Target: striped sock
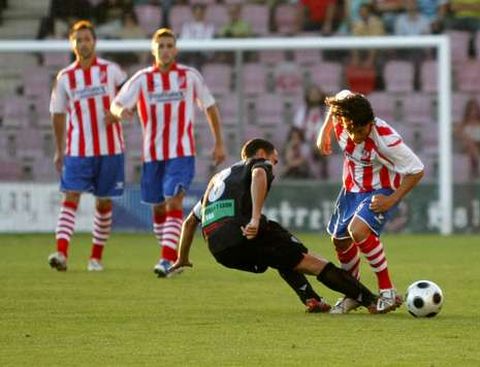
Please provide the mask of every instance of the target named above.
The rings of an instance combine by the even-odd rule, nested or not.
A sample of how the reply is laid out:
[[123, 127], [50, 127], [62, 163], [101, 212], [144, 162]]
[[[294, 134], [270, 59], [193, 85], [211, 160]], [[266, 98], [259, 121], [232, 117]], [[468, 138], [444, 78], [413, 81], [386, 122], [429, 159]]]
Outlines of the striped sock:
[[389, 289], [393, 287], [389, 274], [388, 269], [387, 259], [386, 259], [382, 243], [381, 243], [379, 238], [374, 234], [370, 234], [370, 236], [366, 239], [358, 244], [360, 250], [364, 255], [367, 259], [372, 269], [376, 275], [378, 283], [379, 289]]
[[102, 210], [96, 209], [94, 219], [92, 246], [92, 249], [90, 258], [101, 260], [105, 244], [109, 237], [111, 232], [112, 218], [112, 207]]
[[177, 247], [181, 231], [182, 222], [183, 214], [182, 210], [174, 210], [167, 212], [166, 219], [163, 229], [162, 234], [162, 247], [161, 258], [171, 261], [176, 261], [177, 257]]
[[55, 233], [56, 233], [56, 241], [57, 251], [61, 253], [66, 257], [68, 256], [68, 249], [71, 237], [74, 231], [75, 226], [76, 214], [78, 204], [74, 202], [64, 201], [61, 206], [60, 212]]
[[162, 234], [166, 219], [166, 215], [165, 213], [161, 214], [158, 214], [154, 213], [153, 218], [153, 231], [156, 238], [158, 242], [159, 246], [162, 246]]
[[359, 280], [360, 276], [360, 260], [358, 246], [353, 242], [350, 247], [345, 250], [340, 250], [342, 249], [335, 248], [337, 255], [338, 260], [340, 261], [341, 267], [343, 269], [350, 273], [354, 277]]

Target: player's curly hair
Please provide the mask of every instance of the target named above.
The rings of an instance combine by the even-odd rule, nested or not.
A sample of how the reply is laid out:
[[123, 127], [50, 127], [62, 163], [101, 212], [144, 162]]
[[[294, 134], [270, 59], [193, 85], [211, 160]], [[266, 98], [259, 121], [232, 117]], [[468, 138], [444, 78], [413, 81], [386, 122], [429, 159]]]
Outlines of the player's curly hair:
[[86, 20], [79, 20], [72, 25], [69, 32], [69, 39], [72, 39], [75, 33], [76, 32], [83, 29], [88, 29], [91, 33], [94, 39], [96, 39], [96, 34], [94, 26], [90, 21]]
[[325, 100], [325, 104], [330, 107], [335, 115], [343, 116], [352, 121], [355, 126], [365, 126], [369, 123], [374, 120], [375, 117], [370, 103], [364, 95], [357, 93], [353, 93], [341, 98], [336, 98], [336, 96], [328, 97]]
[[262, 149], [268, 154], [273, 153], [275, 149], [274, 145], [270, 142], [264, 139], [259, 138], [255, 138], [246, 142], [243, 146], [241, 152], [241, 158], [245, 160], [254, 157], [258, 150]]

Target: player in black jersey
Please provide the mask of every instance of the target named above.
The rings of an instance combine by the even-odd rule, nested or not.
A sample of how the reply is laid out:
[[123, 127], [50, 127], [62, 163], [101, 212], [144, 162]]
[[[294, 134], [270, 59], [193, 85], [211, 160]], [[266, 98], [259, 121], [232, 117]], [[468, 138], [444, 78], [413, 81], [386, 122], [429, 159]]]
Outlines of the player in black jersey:
[[270, 267], [276, 269], [307, 307], [307, 312], [327, 312], [331, 308], [313, 289], [304, 274], [313, 275], [326, 286], [358, 301], [372, 313], [377, 313], [376, 304], [377, 296], [348, 273], [324, 259], [308, 253], [308, 249], [292, 234], [277, 223], [266, 218], [260, 213], [274, 177], [272, 169], [278, 160], [278, 153], [271, 143], [262, 139], [252, 139], [243, 146], [241, 154], [242, 160], [216, 174], [210, 181], [201, 201], [193, 208], [182, 227], [179, 249], [179, 256], [171, 271], [177, 271], [184, 267], [192, 267], [189, 254], [196, 226], [201, 223], [203, 236], [207, 242], [210, 251], [217, 261], [225, 267], [255, 273], [263, 273]]

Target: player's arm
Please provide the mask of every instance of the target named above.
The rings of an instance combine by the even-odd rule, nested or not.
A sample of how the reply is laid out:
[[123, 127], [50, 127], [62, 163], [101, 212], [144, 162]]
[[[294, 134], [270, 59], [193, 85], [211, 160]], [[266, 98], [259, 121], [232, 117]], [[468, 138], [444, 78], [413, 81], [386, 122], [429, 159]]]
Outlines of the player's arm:
[[212, 155], [215, 163], [217, 165], [221, 163], [225, 160], [226, 156], [223, 141], [223, 137], [219, 110], [216, 104], [214, 104], [206, 109], [206, 115], [214, 141], [214, 146]]
[[65, 113], [52, 113], [52, 125], [54, 133], [55, 139], [55, 144], [54, 163], [55, 167], [58, 172], [61, 172], [63, 166], [64, 150], [65, 135], [66, 115]]
[[267, 193], [267, 174], [264, 168], [254, 168], [252, 171], [251, 191], [252, 205], [252, 211], [251, 218], [249, 222], [246, 226], [241, 228], [244, 236], [248, 239], [251, 239], [256, 237], [258, 233], [262, 209], [264, 204]]
[[371, 201], [370, 208], [375, 212], [385, 212], [405, 197], [418, 183], [422, 178], [424, 174], [424, 165], [418, 157], [407, 145], [402, 142], [398, 144], [394, 141], [388, 150], [384, 150], [384, 155], [393, 162], [395, 171], [403, 175], [402, 181], [399, 187], [389, 196], [381, 195], [374, 195]]
[[138, 100], [140, 92], [140, 85], [141, 87], [140, 78], [141, 74], [142, 73], [138, 72], [123, 85], [118, 93], [112, 102], [110, 106], [110, 111], [114, 118], [123, 121], [127, 121], [132, 119], [134, 115], [134, 107]]
[[196, 229], [199, 223], [200, 223], [200, 219], [195, 215], [193, 209], [189, 214], [186, 219], [182, 225], [182, 228], [179, 243], [179, 248], [178, 257], [176, 261], [168, 271], [174, 271], [180, 268], [185, 267], [191, 267], [194, 265], [190, 262], [189, 257], [190, 251]]
[[331, 108], [328, 108], [323, 124], [318, 135], [316, 144], [321, 154], [325, 155], [329, 155], [332, 153], [331, 140], [331, 135], [334, 125], [334, 118], [333, 113]]

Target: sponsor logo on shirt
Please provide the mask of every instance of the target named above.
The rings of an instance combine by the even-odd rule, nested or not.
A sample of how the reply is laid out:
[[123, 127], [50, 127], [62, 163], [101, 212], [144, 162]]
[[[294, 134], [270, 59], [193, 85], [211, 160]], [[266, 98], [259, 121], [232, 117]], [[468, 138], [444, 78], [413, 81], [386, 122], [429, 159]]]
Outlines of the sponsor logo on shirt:
[[149, 95], [149, 99], [151, 103], [158, 103], [173, 102], [183, 100], [185, 95], [184, 91], [164, 91], [162, 92], [154, 93], [150, 93]]
[[96, 86], [86, 87], [82, 89], [79, 89], [74, 92], [74, 99], [82, 99], [100, 96], [107, 94], [107, 90], [105, 85], [100, 85], [102, 86]]

